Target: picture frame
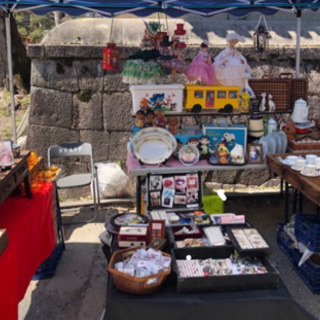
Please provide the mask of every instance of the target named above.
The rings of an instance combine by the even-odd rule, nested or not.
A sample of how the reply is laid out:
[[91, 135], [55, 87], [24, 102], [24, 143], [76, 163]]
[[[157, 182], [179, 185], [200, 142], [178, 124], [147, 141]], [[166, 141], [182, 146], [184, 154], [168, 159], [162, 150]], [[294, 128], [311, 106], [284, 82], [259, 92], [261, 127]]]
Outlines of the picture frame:
[[247, 160], [249, 164], [259, 164], [263, 163], [263, 148], [262, 144], [248, 144], [247, 151]]
[[0, 140], [0, 168], [5, 169], [9, 168], [13, 165], [14, 161], [13, 151], [12, 146], [12, 141], [10, 140]]

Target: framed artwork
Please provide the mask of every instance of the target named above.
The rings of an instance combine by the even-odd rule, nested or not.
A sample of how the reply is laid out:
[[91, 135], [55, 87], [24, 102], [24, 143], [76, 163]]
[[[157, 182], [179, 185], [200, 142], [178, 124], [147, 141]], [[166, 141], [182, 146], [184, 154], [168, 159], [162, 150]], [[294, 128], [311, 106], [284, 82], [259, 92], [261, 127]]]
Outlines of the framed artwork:
[[248, 163], [255, 164], [259, 164], [263, 162], [263, 148], [262, 144], [248, 144], [247, 152], [248, 158]]
[[0, 143], [0, 168], [7, 168], [11, 167], [14, 162], [13, 152], [12, 148], [12, 144], [11, 140], [1, 140]]

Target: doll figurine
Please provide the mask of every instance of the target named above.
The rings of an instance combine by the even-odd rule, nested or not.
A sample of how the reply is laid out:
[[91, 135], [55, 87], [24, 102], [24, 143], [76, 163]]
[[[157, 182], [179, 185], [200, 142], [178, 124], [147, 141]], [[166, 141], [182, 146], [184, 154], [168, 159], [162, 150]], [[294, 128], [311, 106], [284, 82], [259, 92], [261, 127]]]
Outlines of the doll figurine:
[[219, 158], [218, 163], [221, 164], [228, 164], [229, 162], [228, 158], [229, 156], [229, 151], [227, 147], [223, 144], [220, 144], [218, 148], [218, 152], [217, 153]]
[[145, 127], [154, 127], [155, 125], [155, 114], [153, 110], [149, 109], [146, 113], [146, 120]]
[[205, 135], [201, 137], [199, 141], [200, 143], [199, 149], [200, 151], [200, 159], [206, 159], [210, 157], [210, 141], [208, 137], [208, 136]]
[[188, 80], [193, 81], [198, 81], [203, 83], [206, 85], [210, 85], [217, 84], [218, 81], [215, 75], [214, 66], [212, 65], [212, 61], [208, 51], [209, 42], [205, 40], [200, 44], [200, 50], [196, 57], [193, 60], [189, 66], [187, 72], [187, 76]]
[[157, 58], [159, 58], [160, 54], [156, 47], [156, 37], [158, 30], [159, 32], [160, 24], [157, 22], [144, 22], [146, 27], [143, 38], [140, 45], [140, 50], [139, 50], [128, 58], [128, 61], [124, 64], [122, 73], [123, 77], [123, 82], [130, 84], [154, 84], [162, 82], [163, 74], [161, 67], [156, 61]]
[[157, 109], [155, 116], [156, 114], [156, 117], [155, 122], [156, 120], [156, 125], [157, 127], [161, 127], [161, 128], [165, 127], [166, 123], [164, 111], [163, 111], [159, 109], [158, 111]]
[[145, 115], [144, 111], [140, 110], [139, 109], [136, 113], [136, 124], [137, 128], [143, 128], [144, 126], [145, 119]]
[[250, 109], [250, 102], [249, 104], [250, 99], [250, 95], [246, 89], [245, 88], [241, 95], [241, 107], [240, 111], [244, 113], [248, 113]]
[[262, 93], [261, 94], [262, 99], [260, 104], [259, 111], [263, 112], [264, 111], [266, 110], [266, 93], [264, 92]]
[[268, 102], [269, 110], [270, 112], [274, 112], [276, 110], [276, 106], [273, 100], [273, 98], [272, 94], [268, 94]]
[[172, 135], [177, 134], [178, 126], [179, 121], [177, 117], [174, 116], [170, 116], [168, 119], [168, 130]]
[[215, 57], [213, 65], [214, 65], [215, 75], [219, 83], [225, 86], [239, 86], [241, 90], [246, 89], [250, 95], [251, 98], [255, 96], [253, 91], [250, 87], [248, 83], [248, 79], [251, 78], [251, 69], [247, 62], [246, 58], [236, 49], [236, 45], [240, 42], [245, 42], [245, 38], [235, 33], [230, 33], [226, 38], [228, 46], [224, 49]]

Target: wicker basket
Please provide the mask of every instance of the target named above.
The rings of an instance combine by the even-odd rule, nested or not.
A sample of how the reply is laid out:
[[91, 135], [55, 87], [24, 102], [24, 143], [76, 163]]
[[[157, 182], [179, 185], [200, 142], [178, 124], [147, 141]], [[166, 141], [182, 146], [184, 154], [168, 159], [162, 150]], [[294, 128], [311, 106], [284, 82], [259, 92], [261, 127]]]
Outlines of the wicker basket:
[[290, 97], [291, 107], [294, 105], [295, 101], [302, 98], [306, 101], [307, 101], [308, 97], [308, 80], [305, 78], [294, 78], [292, 73], [281, 73], [280, 76], [281, 79], [290, 79], [291, 81], [291, 93]]
[[[139, 247], [135, 247], [122, 250], [118, 250], [114, 252], [112, 256], [108, 266], [108, 270], [113, 280], [116, 287], [120, 290], [126, 292], [140, 295], [144, 295], [149, 294], [155, 292], [160, 289], [160, 288], [168, 276], [171, 272], [171, 265], [168, 270], [154, 275], [143, 277], [135, 277], [124, 273], [114, 269], [114, 265], [118, 262], [125, 260], [127, 257], [132, 255]], [[162, 252], [163, 256], [171, 257], [169, 254]]]
[[288, 110], [292, 107], [291, 102], [291, 86], [292, 82], [291, 79], [282, 79], [267, 75], [264, 75], [262, 79], [250, 79], [249, 84], [258, 99], [261, 101], [261, 94], [264, 92], [268, 94], [271, 93], [277, 110], [282, 111]]

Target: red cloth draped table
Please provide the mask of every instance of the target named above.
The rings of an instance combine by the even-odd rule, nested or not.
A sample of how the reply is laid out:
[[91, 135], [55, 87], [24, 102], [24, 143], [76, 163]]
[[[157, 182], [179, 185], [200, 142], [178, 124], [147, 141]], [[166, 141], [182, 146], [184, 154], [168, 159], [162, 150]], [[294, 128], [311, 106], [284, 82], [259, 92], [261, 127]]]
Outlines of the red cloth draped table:
[[0, 227], [7, 229], [8, 239], [8, 246], [0, 257], [0, 318], [9, 320], [18, 318], [18, 302], [22, 300], [30, 282], [39, 265], [50, 256], [55, 246], [55, 242], [52, 215], [52, 183], [49, 182], [42, 185], [39, 191], [33, 193], [33, 199], [29, 199], [24, 196], [10, 197], [0, 205]]

